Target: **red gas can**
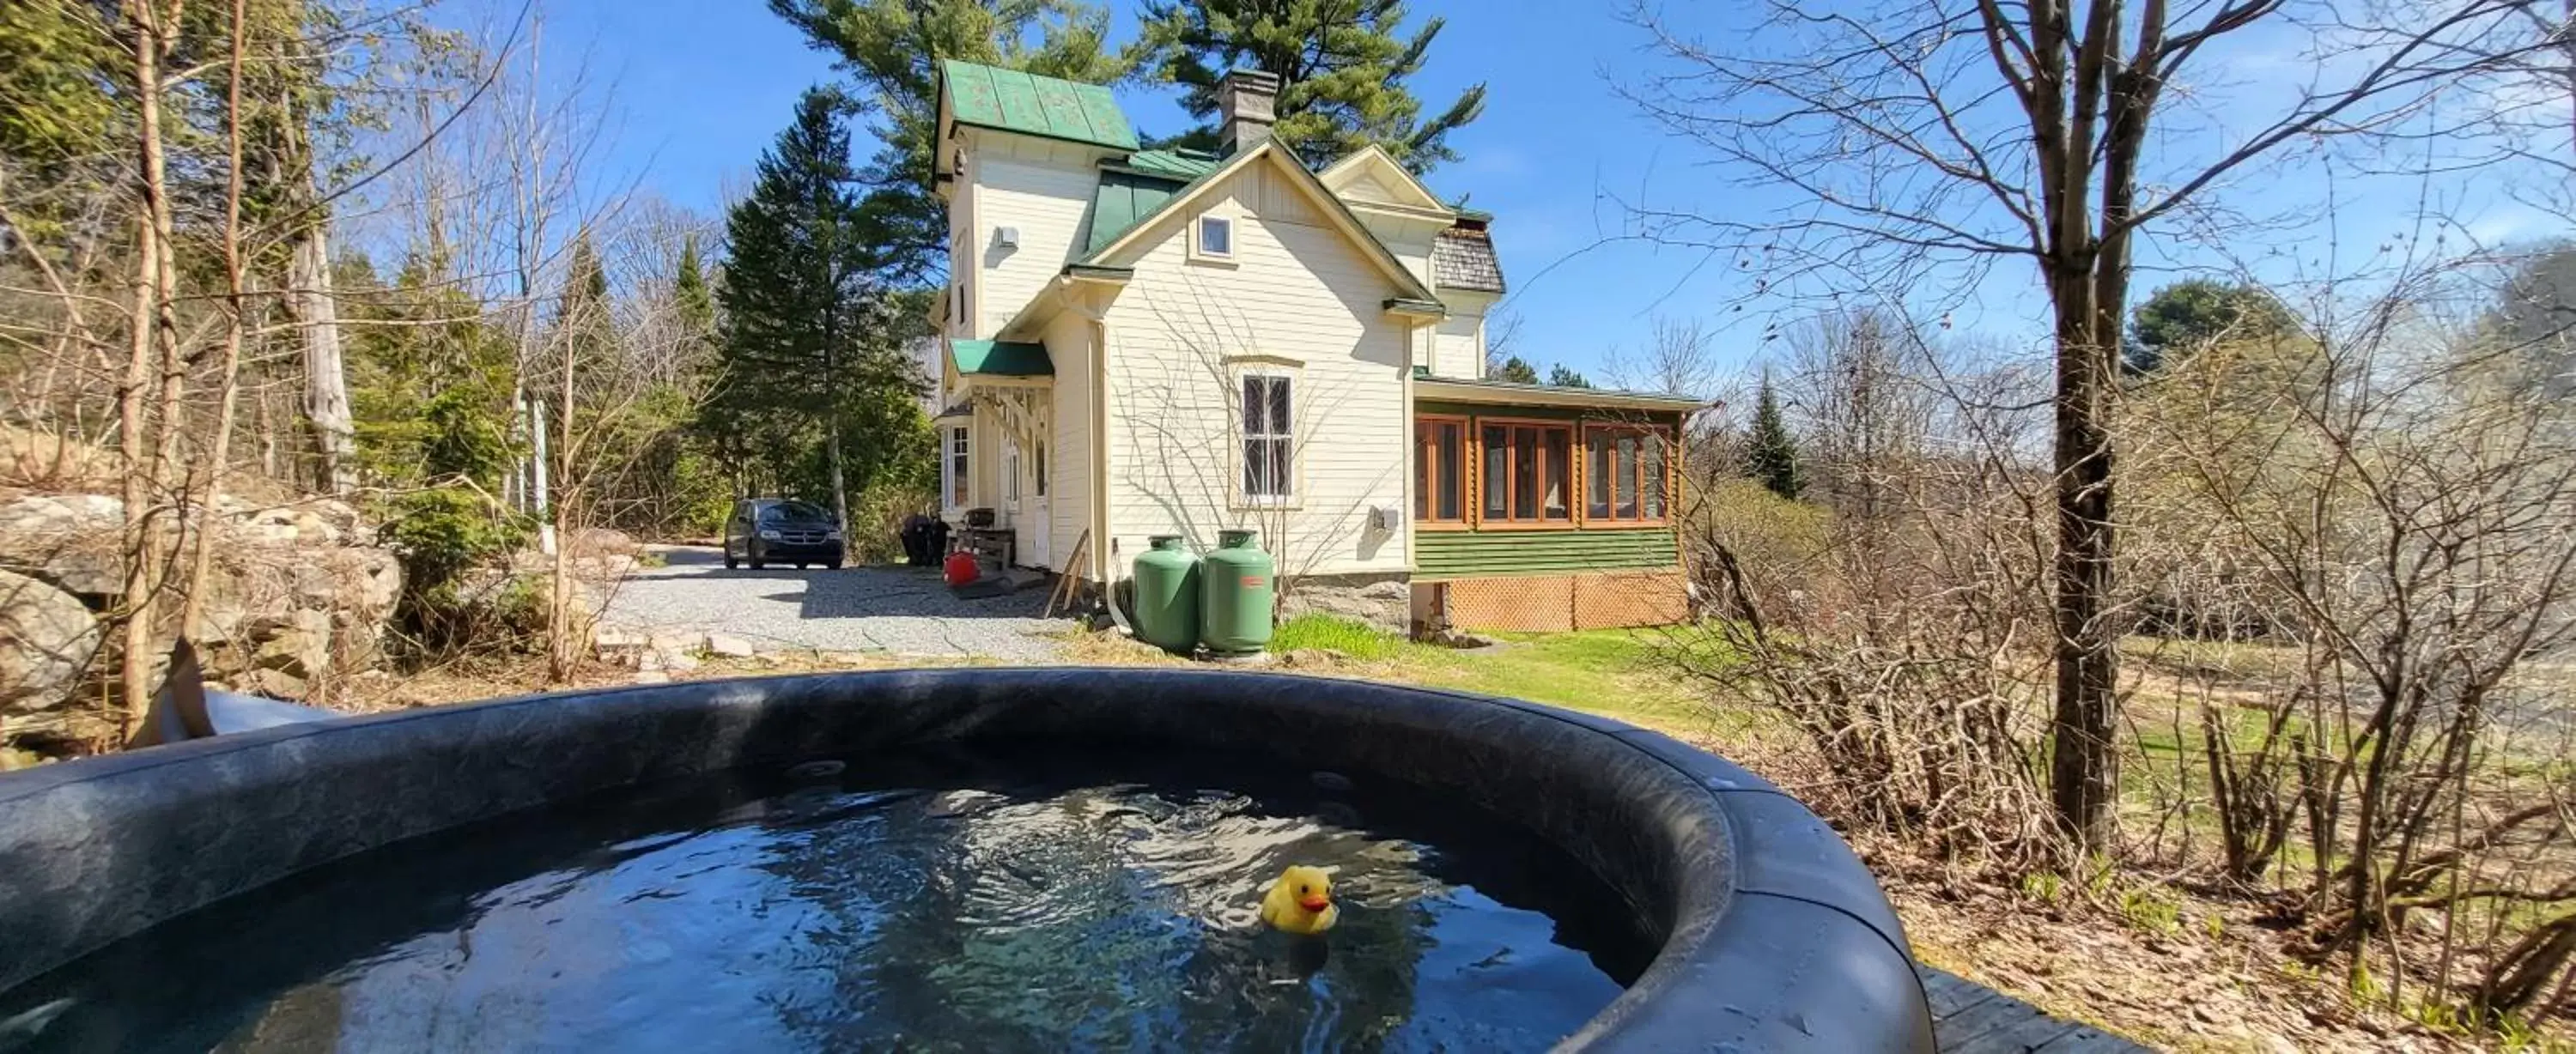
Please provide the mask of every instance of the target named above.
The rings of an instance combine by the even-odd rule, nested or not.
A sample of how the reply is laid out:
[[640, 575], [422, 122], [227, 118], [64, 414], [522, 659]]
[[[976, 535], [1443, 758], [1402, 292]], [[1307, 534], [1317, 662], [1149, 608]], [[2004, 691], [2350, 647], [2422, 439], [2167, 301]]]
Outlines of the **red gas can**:
[[979, 578], [979, 569], [973, 554], [963, 551], [957, 551], [946, 557], [943, 567], [944, 580], [952, 587], [967, 585]]

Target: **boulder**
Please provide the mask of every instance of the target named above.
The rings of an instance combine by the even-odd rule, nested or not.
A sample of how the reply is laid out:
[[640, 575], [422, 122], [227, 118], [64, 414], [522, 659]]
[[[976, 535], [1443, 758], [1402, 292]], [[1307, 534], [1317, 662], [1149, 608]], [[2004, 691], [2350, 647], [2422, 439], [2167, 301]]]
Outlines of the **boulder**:
[[730, 658], [751, 658], [756, 650], [750, 642], [741, 638], [722, 634], [709, 634], [706, 639], [706, 652], [716, 656]]
[[252, 652], [252, 666], [259, 670], [275, 671], [302, 680], [309, 680], [333, 669], [334, 620], [330, 612], [311, 609], [299, 609], [290, 613], [282, 625], [277, 625], [258, 635], [258, 642]]
[[0, 506], [0, 567], [44, 580], [68, 592], [104, 602], [123, 592], [122, 555], [124, 512], [121, 499], [103, 495], [28, 495]]
[[57, 708], [73, 700], [81, 677], [102, 640], [102, 632], [87, 606], [75, 596], [35, 578], [0, 570], [0, 716], [19, 716]]
[[570, 551], [576, 559], [589, 557], [616, 556], [632, 557], [641, 552], [639, 542], [623, 532], [607, 528], [587, 527], [572, 531]]

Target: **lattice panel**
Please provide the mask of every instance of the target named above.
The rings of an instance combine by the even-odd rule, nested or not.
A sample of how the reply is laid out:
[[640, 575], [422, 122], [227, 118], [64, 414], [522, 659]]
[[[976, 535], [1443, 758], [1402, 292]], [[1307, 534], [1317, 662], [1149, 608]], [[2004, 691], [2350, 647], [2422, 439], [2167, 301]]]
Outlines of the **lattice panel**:
[[1455, 628], [1533, 632], [1565, 631], [1573, 628], [1573, 578], [1560, 576], [1533, 576], [1452, 580], [1447, 583], [1451, 623]]
[[1450, 625], [1458, 629], [1540, 632], [1667, 625], [1688, 618], [1688, 604], [1682, 575], [1677, 569], [1639, 572], [1600, 572], [1570, 576], [1533, 576], [1462, 579], [1445, 582]]
[[1576, 577], [1573, 594], [1573, 621], [1577, 629], [1618, 628], [1665, 625], [1687, 620], [1689, 611], [1683, 575], [1677, 570], [1645, 572], [1608, 572]]

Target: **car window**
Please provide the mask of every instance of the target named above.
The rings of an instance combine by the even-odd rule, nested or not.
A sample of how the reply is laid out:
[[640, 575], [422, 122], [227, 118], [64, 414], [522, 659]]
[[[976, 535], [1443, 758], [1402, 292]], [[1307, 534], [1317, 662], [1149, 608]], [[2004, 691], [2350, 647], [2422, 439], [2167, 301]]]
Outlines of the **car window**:
[[818, 507], [804, 502], [790, 501], [767, 506], [760, 511], [762, 522], [813, 521], [830, 519], [829, 515]]

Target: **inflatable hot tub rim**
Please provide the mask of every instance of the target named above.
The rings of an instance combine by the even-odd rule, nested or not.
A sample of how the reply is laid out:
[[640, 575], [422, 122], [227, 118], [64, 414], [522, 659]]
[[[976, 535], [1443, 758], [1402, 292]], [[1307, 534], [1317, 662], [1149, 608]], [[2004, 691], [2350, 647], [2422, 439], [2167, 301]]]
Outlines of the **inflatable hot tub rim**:
[[1511, 699], [1349, 680], [1196, 670], [1038, 667], [881, 671], [694, 682], [538, 695], [282, 727], [0, 774], [0, 992], [169, 918], [353, 853], [522, 808], [634, 783], [945, 740], [1031, 738], [1265, 751], [1302, 766], [1403, 779], [1519, 819], [1572, 853], [1625, 899], [1638, 928], [1661, 948], [1643, 975], [1562, 1047], [1584, 1050], [1932, 1051], [1930, 1017], [1902, 930], [1874, 879], [1830, 828], [1792, 798], [1736, 765], [1659, 734], [1594, 716]]

